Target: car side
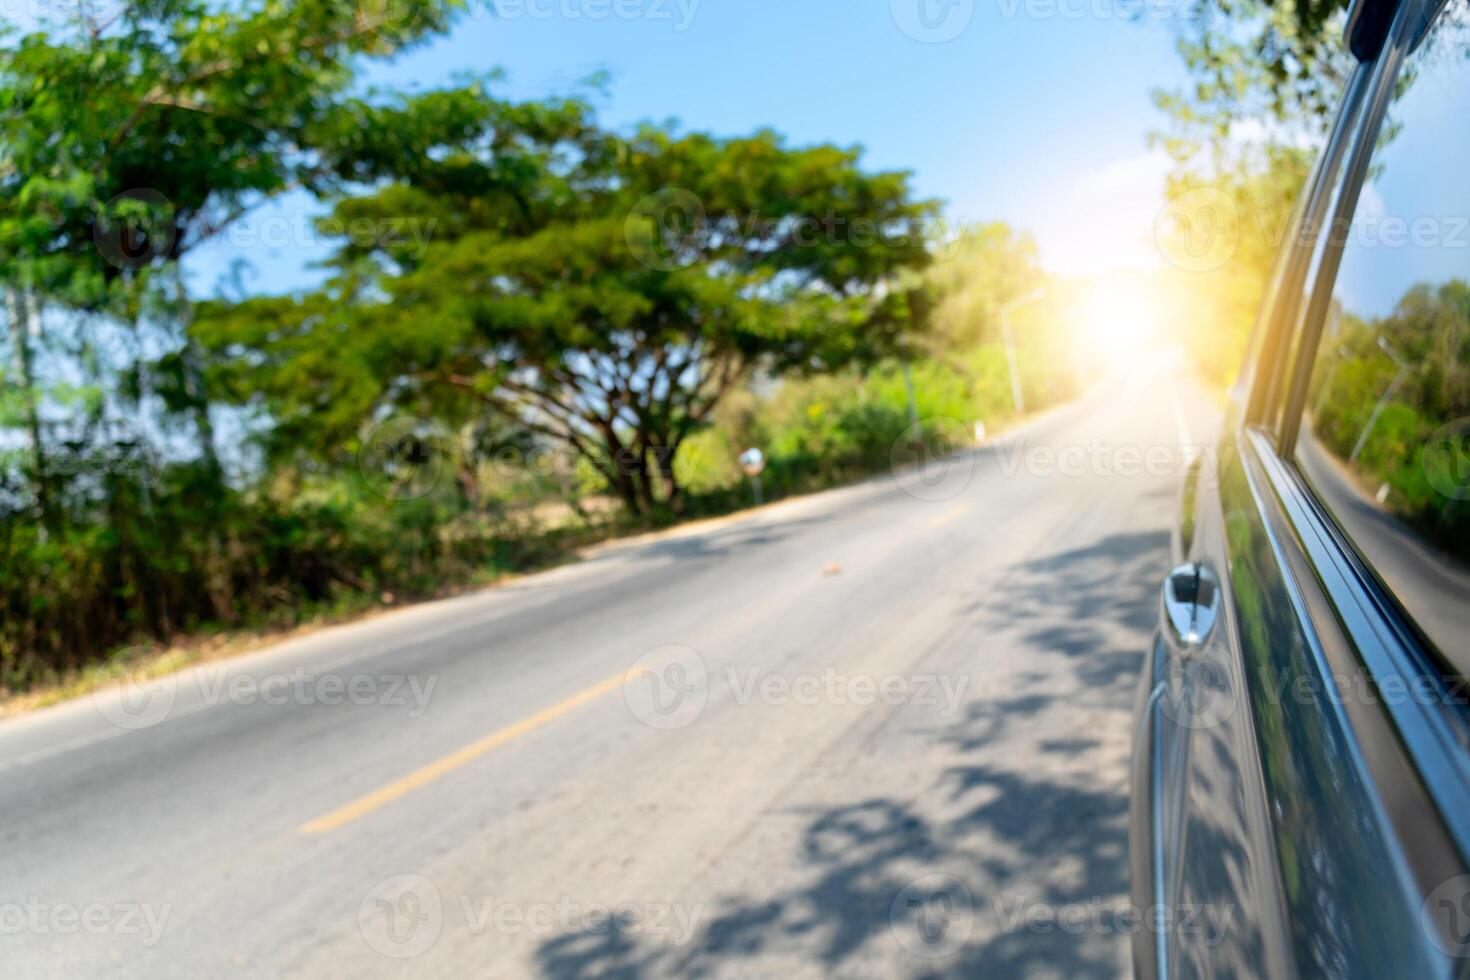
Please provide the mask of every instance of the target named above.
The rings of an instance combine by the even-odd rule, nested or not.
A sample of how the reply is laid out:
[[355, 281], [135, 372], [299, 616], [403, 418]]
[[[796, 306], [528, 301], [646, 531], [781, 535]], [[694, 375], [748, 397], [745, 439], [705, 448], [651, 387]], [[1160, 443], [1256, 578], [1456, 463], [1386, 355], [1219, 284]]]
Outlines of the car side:
[[[1290, 221], [1219, 440], [1187, 473], [1174, 568], [1161, 589], [1160, 624], [1140, 682], [1132, 790], [1133, 903], [1147, 914], [1132, 946], [1137, 977], [1470, 977], [1470, 656], [1470, 249], [1451, 240], [1459, 216], [1470, 216], [1470, 182], [1462, 178], [1470, 150], [1470, 2], [1366, 0], [1351, 11], [1345, 41], [1356, 62], [1331, 129]], [[1405, 233], [1388, 244], [1389, 219]]]

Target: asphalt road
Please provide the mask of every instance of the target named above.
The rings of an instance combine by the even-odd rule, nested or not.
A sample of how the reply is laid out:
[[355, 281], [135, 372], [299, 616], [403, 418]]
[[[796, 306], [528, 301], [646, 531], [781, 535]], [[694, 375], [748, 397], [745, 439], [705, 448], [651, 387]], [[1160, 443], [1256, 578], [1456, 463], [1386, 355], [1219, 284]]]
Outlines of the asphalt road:
[[119, 689], [0, 724], [0, 975], [8, 977], [150, 977], [851, 976], [1114, 977], [1128, 973], [1126, 823], [1132, 696], [1168, 555], [1183, 445], [1205, 436], [1213, 410], [1165, 361], [1148, 361], [1102, 383], [1091, 395], [973, 453], [729, 520], [606, 549], [583, 562], [496, 589], [347, 626], [139, 688]]

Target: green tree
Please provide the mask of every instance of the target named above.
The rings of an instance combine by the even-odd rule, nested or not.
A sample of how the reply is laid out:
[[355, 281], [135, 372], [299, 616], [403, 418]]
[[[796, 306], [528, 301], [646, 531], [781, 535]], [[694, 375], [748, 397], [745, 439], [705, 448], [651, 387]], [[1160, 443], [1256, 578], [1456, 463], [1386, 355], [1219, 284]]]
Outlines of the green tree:
[[[309, 295], [215, 305], [201, 312], [198, 334], [221, 357], [225, 381], [241, 398], [264, 392], [284, 436], [325, 445], [349, 437], [366, 421], [404, 410], [432, 417], [468, 401], [567, 445], [598, 471], [634, 514], [682, 504], [676, 454], [718, 403], [758, 366], [777, 374], [871, 363], [899, 352], [925, 319], [922, 286], [912, 274], [930, 261], [925, 233], [936, 206], [913, 198], [906, 174], [865, 172], [858, 151], [828, 146], [790, 148], [771, 131], [731, 140], [648, 125], [626, 139], [603, 129], [581, 101], [514, 103], [496, 99], [484, 82], [403, 98], [352, 101], [324, 122], [315, 135], [337, 177], [372, 191], [339, 200], [326, 224], [349, 233], [328, 286]], [[384, 230], [365, 238], [350, 233], [355, 226]], [[409, 226], [432, 234], [396, 234]]]
[[1003, 306], [1045, 285], [1046, 277], [1042, 271], [1035, 241], [1027, 234], [1019, 233], [1003, 222], [994, 222], [967, 228], [945, 247], [928, 275], [935, 299], [934, 330], [929, 347], [933, 351], [964, 352], [980, 344], [1000, 340], [999, 314]]
[[307, 130], [353, 77], [352, 57], [390, 53], [445, 25], [454, 8], [438, 0], [405, 0], [376, 8], [345, 0], [271, 2], [241, 10], [190, 0], [122, 5], [114, 18], [100, 23], [79, 7], [80, 19], [17, 38], [0, 66], [0, 285], [87, 313], [135, 319], [149, 306], [173, 323], [173, 351], [156, 367], [171, 404], [197, 421], [202, 462], [215, 469], [213, 438], [196, 352], [184, 328], [191, 311], [179, 264], [192, 248], [216, 234], [245, 210], [294, 186], [311, 186], [320, 178]]
[[1172, 315], [1190, 327], [1177, 335], [1205, 380], [1222, 389], [1233, 383], [1243, 361], [1276, 255], [1288, 238], [1291, 214], [1310, 167], [1311, 153], [1298, 147], [1267, 145], [1238, 155], [1217, 169], [1183, 169], [1167, 181], [1167, 197], [1193, 205], [1179, 224], [1162, 227], [1158, 244], [1170, 263], [1160, 278], [1159, 290], [1174, 306]]
[[[0, 685], [48, 660], [53, 666], [126, 640], [135, 629], [163, 636], [209, 612], [228, 621], [240, 596], [262, 583], [230, 576], [220, 555], [229, 508], [236, 502], [219, 471], [198, 352], [185, 327], [191, 311], [180, 264], [186, 255], [247, 209], [296, 186], [312, 189], [331, 177], [308, 141], [312, 125], [354, 79], [356, 59], [390, 54], [447, 25], [456, 0], [401, 0], [377, 5], [346, 0], [269, 0], [243, 5], [184, 0], [121, 4], [105, 21], [78, 4], [75, 15], [25, 33], [0, 26], [0, 288], [7, 296], [0, 426], [20, 432], [27, 449], [0, 458]], [[197, 437], [196, 457], [165, 468], [134, 465], [156, 445], [190, 427]]]
[[1465, 554], [1470, 536], [1470, 505], [1434, 489], [1431, 473], [1438, 464], [1436, 435], [1455, 431], [1454, 423], [1470, 414], [1470, 284], [1459, 278], [1439, 283], [1418, 283], [1405, 292], [1390, 315], [1368, 320], [1344, 312], [1326, 338], [1307, 406], [1313, 435], [1357, 476], [1370, 493], [1386, 484], [1391, 492], [1379, 499], [1445, 549]]
[[1182, 20], [1177, 48], [1194, 82], [1182, 89], [1157, 91], [1153, 97], [1168, 119], [1170, 127], [1156, 138], [1177, 161], [1199, 161], [1202, 154], [1229, 165], [1236, 144], [1243, 136], [1281, 143], [1314, 139], [1325, 130], [1354, 62], [1341, 39], [1350, 0], [1218, 0], [1199, 8], [1198, 16]]

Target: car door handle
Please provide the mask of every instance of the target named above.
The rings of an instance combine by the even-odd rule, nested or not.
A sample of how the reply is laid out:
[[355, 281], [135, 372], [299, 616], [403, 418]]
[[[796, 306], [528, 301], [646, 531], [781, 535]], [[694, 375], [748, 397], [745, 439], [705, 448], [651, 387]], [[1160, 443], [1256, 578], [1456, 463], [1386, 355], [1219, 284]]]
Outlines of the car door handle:
[[1175, 568], [1165, 581], [1162, 592], [1162, 613], [1163, 627], [1171, 645], [1177, 652], [1188, 653], [1204, 645], [1213, 631], [1218, 617], [1221, 599], [1220, 583], [1211, 570], [1201, 563], [1189, 563]]

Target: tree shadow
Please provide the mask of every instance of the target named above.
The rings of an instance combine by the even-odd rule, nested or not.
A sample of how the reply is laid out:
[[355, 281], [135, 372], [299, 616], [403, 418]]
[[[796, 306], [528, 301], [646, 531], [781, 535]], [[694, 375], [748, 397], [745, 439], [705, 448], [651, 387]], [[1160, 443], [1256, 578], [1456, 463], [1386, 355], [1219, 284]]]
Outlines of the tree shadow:
[[[999, 609], [1036, 667], [1015, 675], [1003, 697], [974, 695], [955, 717], [918, 735], [952, 762], [911, 798], [869, 796], [799, 812], [805, 821], [789, 867], [798, 883], [767, 892], [722, 895], [689, 943], [679, 948], [616, 929], [556, 936], [537, 949], [539, 972], [549, 978], [748, 975], [771, 971], [764, 959], [799, 962], [825, 974], [1015, 977], [1114, 977], [1126, 970], [1128, 938], [1117, 931], [1128, 894], [1127, 778], [1114, 739], [1110, 766], [1093, 766], [1090, 758], [1108, 745], [1076, 718], [1077, 709], [1126, 715], [1155, 615], [1155, 584], [1167, 569], [1168, 535], [1153, 533], [1110, 536], [1085, 547], [1018, 563], [967, 614], [977, 628]], [[1046, 917], [1072, 905], [1089, 916], [1080, 930], [1068, 929]], [[943, 902], [936, 905], [934, 881], [942, 879]]]

